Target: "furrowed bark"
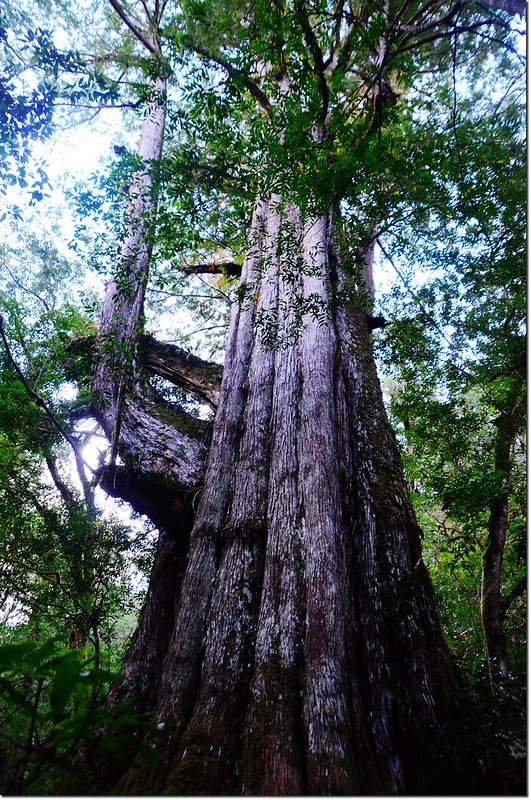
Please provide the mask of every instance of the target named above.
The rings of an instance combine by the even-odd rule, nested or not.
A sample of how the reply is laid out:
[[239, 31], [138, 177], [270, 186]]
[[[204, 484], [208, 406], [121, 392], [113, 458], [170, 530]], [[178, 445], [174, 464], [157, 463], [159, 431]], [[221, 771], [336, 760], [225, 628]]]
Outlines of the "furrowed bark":
[[[102, 484], [111, 494], [127, 499], [140, 513], [147, 513], [162, 530], [146, 599], [137, 630], [123, 666], [125, 681], [111, 692], [109, 701], [111, 705], [126, 696], [133, 696], [138, 707], [144, 710], [152, 708], [154, 693], [171, 630], [188, 538], [193, 519], [193, 501], [202, 483], [209, 425], [189, 416], [181, 409], [163, 401], [142, 377], [139, 350], [144, 298], [152, 249], [152, 232], [156, 214], [157, 184], [156, 168], [162, 152], [166, 111], [166, 87], [163, 78], [154, 78], [144, 116], [138, 149], [139, 167], [133, 177], [129, 192], [130, 200], [124, 220], [126, 235], [113, 280], [108, 283], [96, 341], [93, 378], [94, 412], [112, 443], [111, 461], [102, 474]], [[188, 386], [194, 382], [195, 369], [201, 372], [200, 393], [211, 405], [215, 404], [217, 372], [193, 357], [180, 373]], [[164, 363], [163, 354], [173, 349], [146, 337], [144, 352], [148, 368], [170, 378], [176, 374]], [[115, 468], [117, 454], [125, 461], [125, 467]], [[157, 46], [154, 59], [160, 58]]]
[[164, 660], [173, 628], [177, 603], [185, 565], [189, 531], [193, 523], [193, 515], [190, 510], [182, 525], [181, 534], [178, 538], [162, 529], [159, 537], [154, 562], [150, 576], [148, 589], [137, 626], [122, 669], [123, 680], [112, 685], [107, 701], [108, 707], [113, 707], [126, 698], [132, 698], [134, 711], [152, 713], [156, 703], [161, 666]]
[[129, 193], [130, 199], [124, 222], [126, 235], [114, 278], [107, 285], [96, 343], [96, 355], [92, 387], [103, 428], [112, 441], [115, 457], [120, 439], [123, 409], [127, 390], [134, 385], [137, 372], [137, 348], [152, 246], [152, 232], [156, 209], [156, 187], [154, 170], [162, 152], [165, 126], [166, 94], [165, 82], [159, 78], [152, 82], [150, 99], [146, 108], [138, 148], [139, 168], [133, 176]]
[[[93, 379], [93, 410], [112, 444], [112, 455], [106, 478], [109, 487], [109, 473], [112, 473], [112, 493], [120, 484], [132, 500], [168, 531], [175, 533], [175, 520], [168, 519], [169, 509], [182, 493], [197, 491], [202, 482], [206, 447], [202, 437], [205, 432], [205, 424], [192, 418], [181, 409], [164, 402], [142, 378], [139, 348], [145, 290], [148, 277], [157, 199], [156, 168], [163, 146], [166, 110], [166, 87], [163, 78], [153, 78], [142, 126], [138, 151], [139, 166], [133, 177], [129, 193], [130, 199], [124, 222], [126, 235], [114, 277], [108, 284], [95, 345]], [[189, 366], [180, 369], [188, 385], [194, 383], [194, 369], [201, 370], [200, 390], [212, 405], [215, 397], [216, 369], [208, 379], [208, 365], [192, 357]], [[171, 345], [160, 345], [150, 337], [145, 337], [144, 357], [151, 368], [155, 367], [167, 377], [175, 376], [175, 370], [164, 363], [163, 352], [172, 351]], [[161, 490], [173, 482], [174, 498], [158, 504], [150, 499], [154, 484], [159, 484]], [[118, 452], [129, 470], [127, 487], [115, 466]], [[177, 520], [179, 510], [173, 508]], [[184, 354], [178, 352], [182, 363]]]
[[[138, 355], [139, 367], [150, 373], [164, 378], [179, 387], [191, 393], [208, 404], [214, 409], [217, 407], [223, 369], [222, 365], [204, 360], [170, 342], [162, 342], [147, 334], [141, 334]], [[80, 372], [84, 375], [87, 369], [92, 369], [95, 358], [95, 336], [74, 338], [68, 345], [69, 358], [65, 365], [68, 371], [67, 375], [74, 380], [78, 379]]]
[[[297, 207], [273, 197], [256, 203], [250, 247], [241, 276], [246, 295], [233, 310], [226, 363], [201, 501], [190, 541], [190, 554], [158, 696], [158, 718], [174, 723], [173, 737], [155, 774], [132, 773], [115, 787], [115, 793], [154, 792], [173, 794], [398, 794], [415, 790], [415, 754], [427, 726], [440, 718], [455, 682], [434, 609], [434, 598], [420, 553], [419, 530], [408, 500], [397, 449], [386, 419], [363, 308], [335, 309], [332, 300], [337, 273], [329, 215], [303, 219]], [[278, 241], [286, 223], [303, 267], [295, 278], [285, 267]], [[302, 301], [304, 330], [296, 329]]]
[[194, 494], [169, 481], [162, 485], [159, 479], [150, 477], [129, 467], [106, 468], [100, 485], [108, 494], [128, 501], [137, 512], [148, 516], [159, 529], [160, 533], [145, 599], [133, 638], [122, 667], [122, 673], [124, 680], [112, 686], [107, 701], [110, 708], [127, 698], [133, 699], [135, 711], [151, 713], [155, 706], [161, 666], [165, 658], [174, 623], [175, 612], [183, 574], [190, 533], [194, 519]]
[[221, 365], [207, 362], [180, 348], [170, 343], [161, 343], [153, 337], [144, 335], [141, 340], [142, 349], [141, 354], [142, 361], [148, 370], [168, 380], [174, 384], [192, 393], [206, 402], [215, 410], [217, 406], [223, 369]]
[[[172, 736], [155, 771], [138, 764], [113, 787], [114, 794], [387, 795], [421, 793], [417, 760], [427, 729], [443, 720], [447, 703], [456, 688], [456, 679], [442, 637], [429, 578], [421, 557], [420, 532], [407, 496], [398, 450], [386, 416], [367, 329], [376, 326], [361, 304], [338, 308], [336, 290], [345, 288], [334, 245], [332, 214], [305, 212], [289, 197], [266, 196], [256, 202], [237, 303], [232, 311], [225, 366], [218, 401], [216, 380], [197, 362], [189, 375], [173, 349], [178, 366], [167, 367], [169, 353], [154, 345], [145, 360], [150, 370], [197, 393], [217, 410], [198, 511], [191, 531], [186, 568], [180, 582], [181, 564], [168, 539], [162, 539], [145, 608], [126, 665], [125, 693], [138, 691], [155, 710], [155, 719], [171, 723]], [[134, 460], [128, 467], [171, 477], [170, 497], [195, 486], [194, 460], [205, 456], [197, 430], [175, 438], [158, 402], [147, 397], [145, 405], [128, 403], [128, 393], [140, 394], [140, 382], [124, 370], [118, 353], [111, 376], [106, 429]], [[125, 308], [134, 325], [123, 332], [124, 352], [135, 351], [145, 283], [145, 262], [125, 259], [131, 297], [110, 291], [106, 331]], [[383, 110], [397, 99], [383, 73], [389, 44], [383, 36], [377, 54], [378, 75], [367, 96], [373, 106], [367, 134], [381, 136]], [[244, 83], [268, 111], [288, 97], [292, 84], [286, 69], [275, 79], [271, 64], [257, 64], [260, 80], [278, 84], [271, 101], [253, 81]], [[319, 51], [303, 4], [298, 3], [306, 42], [321, 78], [328, 69]], [[506, 522], [506, 507], [491, 505], [493, 540], [503, 550], [500, 534]], [[203, 48], [190, 46], [241, 79], [241, 71]], [[373, 254], [369, 249], [363, 278], [370, 297]], [[171, 525], [172, 509], [163, 503], [157, 512], [162, 526]], [[493, 579], [501, 572], [501, 555], [491, 552]], [[139, 250], [149, 255], [149, 229], [143, 228]], [[460, 11], [458, 3], [437, 24], [444, 27]], [[155, 622], [162, 602], [166, 620], [159, 631]], [[158, 442], [153, 453], [138, 446], [145, 441]], [[108, 478], [118, 483], [125, 473], [111, 471]], [[350, 42], [337, 57], [350, 59]], [[164, 552], [173, 566], [166, 570]]]

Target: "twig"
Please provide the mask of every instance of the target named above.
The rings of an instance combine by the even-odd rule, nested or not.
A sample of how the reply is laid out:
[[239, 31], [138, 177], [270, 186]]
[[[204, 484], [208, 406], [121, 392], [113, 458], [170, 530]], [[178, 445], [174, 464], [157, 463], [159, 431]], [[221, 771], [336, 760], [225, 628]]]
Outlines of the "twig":
[[3, 267], [7, 272], [15, 284], [17, 286], [25, 292], [33, 296], [43, 304], [47, 312], [52, 311], [46, 300], [33, 290], [27, 287], [14, 275], [5, 261], [3, 263]]
[[[419, 306], [425, 316], [426, 320], [437, 332], [451, 349], [452, 344], [433, 316], [415, 294], [406, 278], [396, 265], [393, 259], [383, 246], [378, 238], [376, 241], [381, 251], [400, 279], [409, 294]], [[467, 377], [475, 381], [478, 386], [482, 389], [487, 399], [491, 404], [493, 408], [497, 409], [502, 415], [510, 418], [512, 414], [503, 407], [500, 407], [499, 402], [494, 398], [485, 384], [481, 381], [476, 376], [463, 366], [447, 360], [446, 365], [460, 372]], [[470, 351], [470, 345], [466, 345]]]
[[220, 325], [215, 325], [198, 329], [194, 331], [187, 334], [185, 335], [190, 336], [200, 333], [216, 329], [224, 328], [227, 327], [223, 324], [218, 324]]

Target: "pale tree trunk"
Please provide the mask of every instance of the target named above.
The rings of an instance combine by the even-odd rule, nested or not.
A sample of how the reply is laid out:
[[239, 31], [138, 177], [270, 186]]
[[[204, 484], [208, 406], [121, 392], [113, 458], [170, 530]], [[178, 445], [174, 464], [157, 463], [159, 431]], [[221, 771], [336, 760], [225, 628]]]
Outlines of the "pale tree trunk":
[[362, 272], [362, 287], [371, 303], [374, 299], [375, 291], [374, 270], [375, 245], [377, 241], [373, 240], [365, 252], [363, 259]]
[[[111, 691], [108, 702], [112, 705], [125, 697], [134, 698], [136, 708], [143, 711], [152, 710], [155, 689], [171, 632], [189, 535], [194, 519], [193, 501], [203, 480], [208, 424], [189, 416], [182, 408], [167, 404], [149, 384], [144, 373], [146, 369], [188, 388], [192, 388], [210, 404], [215, 402], [220, 369], [142, 334], [144, 296], [148, 278], [157, 201], [156, 172], [163, 148], [166, 109], [165, 82], [155, 78], [144, 116], [137, 155], [140, 164], [133, 176], [124, 223], [125, 237], [113, 280], [108, 283], [95, 348], [93, 383], [93, 410], [112, 444], [111, 462], [101, 471], [101, 485], [110, 494], [127, 500], [138, 512], [149, 515], [161, 532], [147, 595], [130, 649], [123, 666], [125, 680]], [[125, 461], [124, 465], [115, 465], [118, 455]]]
[[[436, 617], [432, 590], [420, 554], [419, 530], [407, 498], [398, 452], [385, 413], [362, 308], [334, 308], [330, 301], [341, 276], [336, 268], [329, 215], [303, 219], [295, 204], [287, 203], [280, 212], [276, 197], [256, 203], [249, 251], [242, 270], [245, 298], [233, 309], [223, 381], [199, 510], [191, 536], [189, 555], [172, 637], [161, 673], [157, 718], [172, 721], [175, 730], [156, 774], [133, 770], [115, 787], [118, 794], [142, 791], [175, 794], [395, 794], [414, 790], [416, 749], [428, 725], [438, 719], [455, 682]], [[299, 268], [295, 273], [277, 244], [288, 226]]]
[[151, 87], [152, 95], [145, 112], [138, 149], [139, 169], [134, 173], [129, 191], [129, 201], [124, 220], [125, 239], [113, 278], [107, 285], [97, 338], [97, 349], [92, 387], [96, 397], [104, 429], [114, 442], [119, 438], [120, 417], [127, 389], [134, 383], [136, 362], [136, 355], [152, 246], [152, 236], [156, 205], [156, 188], [154, 184], [154, 171], [161, 156], [164, 138], [166, 102], [166, 88], [163, 80], [155, 80]]

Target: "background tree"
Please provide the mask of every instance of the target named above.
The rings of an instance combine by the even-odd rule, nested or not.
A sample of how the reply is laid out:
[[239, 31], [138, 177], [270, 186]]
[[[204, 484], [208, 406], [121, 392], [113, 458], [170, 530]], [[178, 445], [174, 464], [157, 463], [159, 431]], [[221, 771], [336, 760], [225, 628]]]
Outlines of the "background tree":
[[[523, 557], [523, 521], [525, 514], [522, 495], [523, 441], [525, 422], [525, 293], [524, 246], [519, 227], [508, 223], [523, 218], [523, 144], [519, 137], [518, 106], [506, 101], [489, 126], [498, 130], [496, 145], [475, 140], [467, 165], [475, 180], [466, 197], [477, 213], [467, 224], [458, 208], [445, 236], [447, 248], [431, 251], [431, 265], [441, 275], [427, 282], [420, 293], [401, 301], [393, 313], [405, 316], [388, 335], [390, 347], [387, 357], [388, 364], [401, 367], [397, 373], [400, 389], [394, 396], [394, 409], [407, 429], [407, 440], [413, 444], [410, 461], [419, 486], [437, 500], [456, 547], [479, 548], [483, 555], [480, 597], [486, 644], [494, 673], [507, 674], [508, 666], [503, 621], [512, 603], [519, 598], [525, 587], [522, 571], [512, 566], [506, 600], [502, 598], [502, 565], [506, 536], [510, 530], [510, 559]], [[413, 351], [409, 344], [413, 333], [418, 346]], [[510, 177], [506, 172], [509, 161], [512, 167]]]

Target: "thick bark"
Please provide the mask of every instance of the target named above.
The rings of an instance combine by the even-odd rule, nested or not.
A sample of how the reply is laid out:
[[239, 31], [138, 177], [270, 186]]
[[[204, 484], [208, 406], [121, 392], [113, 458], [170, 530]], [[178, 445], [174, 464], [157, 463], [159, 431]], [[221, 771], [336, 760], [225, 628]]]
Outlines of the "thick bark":
[[[158, 718], [173, 721], [174, 734], [156, 774], [131, 773], [115, 789], [118, 793], [163, 791], [170, 794], [395, 794], [415, 790], [416, 749], [427, 726], [437, 720], [455, 683], [434, 610], [434, 599], [420, 552], [419, 531], [407, 498], [398, 452], [386, 419], [363, 309], [333, 309], [334, 285], [342, 280], [336, 269], [328, 215], [305, 220], [291, 203], [280, 212], [273, 199], [257, 202], [249, 251], [241, 276], [248, 289], [232, 316], [225, 369], [202, 497], [193, 531], [179, 605], [158, 691]], [[295, 278], [279, 256], [278, 240], [287, 221], [303, 266]]]
[[370, 305], [373, 305], [375, 292], [374, 271], [374, 264], [376, 240], [376, 227], [374, 230], [374, 236], [364, 254], [362, 266], [362, 271], [361, 282], [363, 291], [365, 292]]
[[142, 348], [141, 353], [142, 362], [149, 371], [166, 379], [176, 385], [191, 392], [209, 404], [214, 410], [217, 406], [222, 374], [222, 366], [217, 364], [205, 361], [171, 343], [162, 343], [150, 336], [144, 335], [141, 341]]
[[194, 495], [171, 483], [161, 484], [157, 478], [153, 478], [127, 467], [117, 467], [105, 470], [101, 483], [102, 488], [111, 495], [128, 501], [137, 512], [149, 516], [160, 531], [146, 595], [135, 632], [122, 667], [123, 681], [112, 686], [107, 701], [107, 706], [112, 707], [126, 698], [133, 700], [135, 710], [142, 712], [152, 712], [155, 706], [161, 665], [165, 658], [174, 623], [175, 612], [183, 574], [190, 533], [194, 519]]
[[505, 413], [496, 421], [495, 460], [494, 467], [500, 474], [500, 490], [490, 502], [487, 541], [487, 545], [483, 555], [481, 613], [487, 654], [493, 673], [506, 676], [508, 671], [506, 634], [503, 629], [503, 607], [501, 595], [503, 557], [508, 524], [509, 486], [511, 453], [514, 431], [511, 417]]
[[[124, 682], [112, 690], [109, 699], [110, 706], [125, 697], [133, 697], [137, 708], [151, 711], [155, 689], [171, 632], [189, 534], [193, 520], [193, 504], [203, 480], [204, 465], [211, 425], [188, 415], [183, 409], [165, 401], [143, 378], [142, 366], [196, 392], [214, 407], [220, 376], [219, 368], [185, 354], [177, 348], [158, 343], [151, 337], [141, 337], [142, 315], [152, 247], [152, 232], [156, 211], [156, 168], [163, 148], [166, 102], [164, 80], [155, 78], [143, 121], [138, 150], [139, 167], [132, 180], [129, 204], [125, 218], [126, 235], [113, 280], [108, 283], [96, 341], [92, 387], [94, 398], [92, 410], [112, 444], [111, 462], [101, 473], [101, 483], [108, 493], [129, 501], [138, 512], [148, 514], [162, 532], [147, 594], [138, 627], [123, 666]], [[118, 454], [126, 466], [115, 466]]]
[[[124, 699], [133, 698], [135, 711], [152, 712], [154, 707], [157, 694], [161, 668], [173, 629], [176, 607], [184, 568], [188, 537], [182, 536], [178, 538], [162, 530], [159, 537], [147, 593], [126, 659], [122, 667], [123, 680], [111, 687], [107, 703], [111, 708]], [[190, 514], [189, 519], [188, 534], [194, 516]]]
[[[191, 523], [191, 501], [202, 484], [209, 424], [193, 418], [182, 409], [163, 400], [142, 377], [142, 366], [199, 393], [211, 405], [215, 405], [219, 368], [188, 355], [178, 348], [158, 343], [151, 337], [144, 336], [139, 354], [144, 298], [148, 276], [157, 199], [156, 168], [162, 152], [165, 126], [166, 88], [163, 79], [155, 77], [144, 116], [138, 149], [139, 167], [132, 179], [129, 204], [125, 218], [126, 235], [113, 280], [108, 283], [95, 348], [92, 389], [94, 394], [93, 411], [113, 445], [111, 462], [101, 474], [102, 484], [110, 494], [127, 499], [139, 512], [147, 514], [172, 539], [181, 537], [176, 549], [183, 554]], [[118, 454], [126, 463], [125, 467], [115, 468]]]
[[[408, 500], [397, 449], [386, 419], [363, 308], [336, 307], [333, 293], [342, 280], [333, 250], [329, 215], [303, 219], [295, 204], [268, 197], [256, 203], [249, 250], [243, 267], [240, 300], [233, 310], [219, 402], [212, 376], [200, 387], [194, 370], [194, 389], [218, 409], [198, 513], [190, 537], [187, 565], [181, 584], [181, 550], [172, 536], [184, 512], [171, 506], [202, 482], [205, 447], [196, 430], [178, 430], [173, 409], [166, 420], [160, 400], [145, 391], [137, 371], [137, 347], [150, 253], [150, 230], [154, 209], [150, 164], [161, 155], [164, 108], [157, 100], [146, 115], [139, 151], [146, 164], [133, 181], [130, 226], [116, 280], [108, 286], [98, 341], [98, 359], [93, 386], [103, 427], [131, 471], [115, 470], [114, 457], [105, 479], [126, 493], [138, 478], [136, 501], [172, 535], [163, 534], [141, 620], [124, 667], [126, 681], [112, 696], [138, 695], [141, 708], [157, 707], [157, 718], [172, 721], [173, 735], [156, 772], [132, 771], [113, 788], [116, 793], [219, 794], [393, 794], [418, 791], [415, 776], [417, 749], [428, 726], [440, 718], [455, 682], [435, 613], [433, 593], [421, 557], [418, 527]], [[238, 79], [267, 112], [290, 92], [290, 77], [283, 69], [272, 101], [246, 73], [214, 52], [189, 42], [190, 47]], [[329, 98], [325, 63], [304, 2], [297, 3], [296, 21], [302, 28], [321, 96], [320, 124], [325, 124]], [[397, 100], [382, 75], [387, 44], [383, 38], [377, 56], [380, 79], [372, 94], [373, 111], [370, 132], [381, 132], [383, 105]], [[153, 347], [149, 368], [182, 386], [190, 377], [161, 365], [160, 353]], [[328, 65], [346, 69], [355, 42], [351, 29]], [[363, 275], [370, 296], [373, 252], [368, 252]], [[260, 82], [274, 72], [271, 64], [256, 65]], [[167, 479], [159, 508], [151, 487]]]
[[149, 517], [158, 528], [169, 532], [177, 537], [181, 528], [189, 531], [195, 492], [185, 490], [182, 486], [156, 476], [145, 475], [141, 472], [130, 467], [120, 466], [111, 468], [104, 468], [103, 473], [100, 477], [100, 484], [103, 490], [111, 496], [128, 502], [136, 512]]
[[[214, 409], [217, 407], [223, 369], [222, 365], [204, 360], [170, 342], [162, 342], [144, 333], [140, 338], [138, 355], [139, 367], [154, 375], [158, 376], [191, 393], [208, 404]], [[96, 341], [94, 336], [86, 336], [72, 339], [67, 346], [69, 357], [64, 365], [67, 371], [67, 377], [77, 380], [93, 367], [96, 354]], [[84, 415], [88, 412], [86, 408], [77, 414]]]

